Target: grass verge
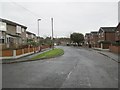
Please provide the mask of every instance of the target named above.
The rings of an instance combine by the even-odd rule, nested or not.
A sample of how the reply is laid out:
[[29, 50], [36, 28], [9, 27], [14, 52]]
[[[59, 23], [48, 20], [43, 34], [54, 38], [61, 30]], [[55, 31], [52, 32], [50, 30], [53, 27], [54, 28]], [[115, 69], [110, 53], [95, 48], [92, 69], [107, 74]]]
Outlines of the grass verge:
[[55, 57], [60, 56], [64, 54], [64, 51], [62, 49], [56, 48], [55, 49], [48, 51], [33, 57], [32, 58], [31, 60], [42, 59], [52, 58]]

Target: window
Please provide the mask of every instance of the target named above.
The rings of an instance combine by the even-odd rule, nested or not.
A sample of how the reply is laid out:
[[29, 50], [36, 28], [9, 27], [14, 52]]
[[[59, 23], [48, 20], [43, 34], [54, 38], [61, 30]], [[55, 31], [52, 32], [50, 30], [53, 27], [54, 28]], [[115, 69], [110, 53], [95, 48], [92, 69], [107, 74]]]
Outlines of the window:
[[6, 43], [12, 43], [13, 41], [13, 39], [11, 37], [7, 37], [6, 39]]
[[9, 38], [7, 38], [7, 43], [9, 43]]
[[1, 35], [3, 34], [0, 33], [1, 34], [0, 39], [0, 43], [5, 43], [5, 37]]
[[104, 32], [101, 33], [102, 37], [104, 37]]
[[21, 33], [21, 26], [17, 26], [16, 29], [17, 33]]
[[2, 31], [6, 31], [6, 23], [2, 22], [0, 22], [0, 30]]
[[25, 30], [26, 29], [22, 28], [22, 32], [25, 32]]
[[14, 43], [14, 39], [10, 37], [9, 37], [8, 41], [9, 40], [8, 42], [10, 43]]
[[34, 38], [36, 36], [33, 34], [32, 33], [31, 38]]
[[26, 34], [27, 39], [28, 38], [28, 34]]
[[120, 36], [120, 32], [118, 30], [116, 33], [117, 36]]
[[5, 43], [5, 39], [0, 39], [0, 43]]

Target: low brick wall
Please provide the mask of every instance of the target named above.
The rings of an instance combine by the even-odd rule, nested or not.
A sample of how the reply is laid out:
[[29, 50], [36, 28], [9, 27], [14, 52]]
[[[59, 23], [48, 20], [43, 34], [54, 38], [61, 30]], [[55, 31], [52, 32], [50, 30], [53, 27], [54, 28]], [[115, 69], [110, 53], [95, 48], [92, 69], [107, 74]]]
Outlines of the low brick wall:
[[109, 50], [114, 53], [120, 54], [120, 46], [109, 46]]
[[13, 50], [5, 50], [3, 51], [2, 52], [2, 57], [6, 56], [7, 57], [13, 56]]

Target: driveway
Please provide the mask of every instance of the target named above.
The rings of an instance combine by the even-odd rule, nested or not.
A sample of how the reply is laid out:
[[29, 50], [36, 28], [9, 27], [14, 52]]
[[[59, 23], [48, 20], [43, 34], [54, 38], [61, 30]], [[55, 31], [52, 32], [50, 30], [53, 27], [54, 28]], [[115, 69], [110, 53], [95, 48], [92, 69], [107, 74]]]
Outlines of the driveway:
[[93, 50], [81, 48], [72, 47], [62, 46], [57, 47], [60, 48], [64, 49], [65, 54], [62, 56], [50, 59], [44, 60], [34, 61], [30, 62], [26, 62], [10, 64], [3, 64], [2, 66], [3, 74], [3, 78], [2, 85], [3, 83], [3, 88], [117, 88], [118, 86], [118, 63], [112, 60], [110, 60], [110, 58], [104, 56], [98, 53]]

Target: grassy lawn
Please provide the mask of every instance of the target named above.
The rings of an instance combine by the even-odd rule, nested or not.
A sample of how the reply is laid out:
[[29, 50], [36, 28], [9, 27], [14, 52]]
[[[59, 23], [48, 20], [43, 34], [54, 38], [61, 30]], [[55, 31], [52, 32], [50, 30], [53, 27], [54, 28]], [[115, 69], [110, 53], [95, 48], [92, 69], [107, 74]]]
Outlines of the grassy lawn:
[[62, 49], [56, 48], [53, 50], [51, 50], [43, 53], [36, 56], [32, 57], [32, 60], [39, 59], [50, 58], [62, 55], [64, 54], [64, 51]]

